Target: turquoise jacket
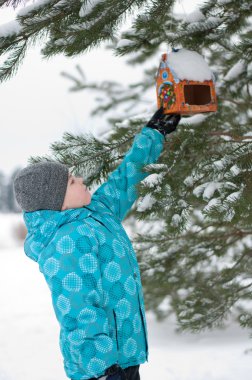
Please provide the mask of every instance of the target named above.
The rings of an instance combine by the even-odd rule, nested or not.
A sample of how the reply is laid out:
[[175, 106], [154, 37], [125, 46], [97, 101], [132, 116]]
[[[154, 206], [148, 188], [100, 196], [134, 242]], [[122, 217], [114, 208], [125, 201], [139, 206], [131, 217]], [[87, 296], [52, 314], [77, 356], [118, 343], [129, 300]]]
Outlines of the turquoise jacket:
[[163, 147], [164, 137], [160, 132], [145, 126], [135, 137], [133, 144], [121, 163], [109, 176], [107, 181], [98, 188], [92, 196], [91, 203], [85, 207], [62, 211], [42, 210], [23, 213], [28, 232], [24, 247], [26, 255], [38, 263], [50, 289], [55, 313], [60, 326], [60, 346], [63, 357], [66, 375], [73, 380], [88, 379], [104, 375], [106, 369], [117, 362], [123, 368], [144, 363], [148, 358], [148, 341], [144, 302], [139, 268], [136, 256], [131, 243], [122, 225], [123, 220], [137, 198], [136, 184], [149, 175], [141, 171], [142, 166], [157, 162]]

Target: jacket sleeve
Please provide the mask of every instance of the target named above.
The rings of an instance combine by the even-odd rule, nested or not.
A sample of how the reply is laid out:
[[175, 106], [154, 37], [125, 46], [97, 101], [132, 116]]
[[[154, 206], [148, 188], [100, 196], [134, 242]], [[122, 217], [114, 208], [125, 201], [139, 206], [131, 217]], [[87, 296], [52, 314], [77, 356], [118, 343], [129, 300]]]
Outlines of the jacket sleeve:
[[[78, 226], [77, 229], [80, 236], [76, 239], [69, 234], [64, 234], [55, 241], [53, 257], [47, 258], [39, 268], [44, 275], [51, 291], [53, 307], [61, 328], [60, 331], [60, 346], [64, 361], [64, 365], [67, 372], [70, 377], [75, 377], [77, 372], [80, 378], [90, 378], [102, 376], [107, 368], [118, 362], [117, 343], [115, 337], [115, 333], [109, 323], [108, 317], [104, 303], [104, 296], [102, 288], [101, 274], [97, 254], [98, 245], [92, 240], [94, 239], [90, 234], [90, 229], [84, 226]], [[52, 248], [49, 247], [48, 253]]]
[[137, 182], [138, 183], [148, 176], [148, 173], [145, 173], [141, 170], [145, 165], [155, 163], [158, 159], [163, 148], [163, 144], [165, 139], [163, 135], [158, 131], [145, 126], [142, 129], [140, 133], [135, 136], [132, 146], [125, 156], [120, 165], [109, 175], [108, 180], [101, 185], [94, 193], [92, 199], [103, 203], [108, 208], [122, 221], [138, 196], [136, 186]]

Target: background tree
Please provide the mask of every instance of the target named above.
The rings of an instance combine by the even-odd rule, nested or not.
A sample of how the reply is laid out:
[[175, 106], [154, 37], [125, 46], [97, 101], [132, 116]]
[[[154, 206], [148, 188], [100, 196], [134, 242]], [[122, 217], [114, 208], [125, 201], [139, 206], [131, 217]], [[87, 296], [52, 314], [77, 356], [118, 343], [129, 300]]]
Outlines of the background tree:
[[[11, 76], [16, 69], [29, 42], [44, 37], [49, 37], [41, 53], [46, 57], [61, 53], [70, 56], [83, 53], [88, 49], [106, 41], [116, 54], [126, 56], [130, 65], [143, 64], [156, 57], [156, 64], [146, 69], [142, 81], [125, 88], [118, 83], [108, 82], [99, 84], [86, 82], [80, 67], [77, 74], [63, 74], [73, 81], [72, 91], [96, 89], [104, 93], [94, 114], [117, 109], [117, 117], [108, 117], [111, 127], [109, 133], [100, 140], [88, 134], [76, 135], [65, 133], [61, 142], [51, 145], [53, 158], [66, 163], [76, 173], [83, 174], [88, 185], [101, 183], [120, 162], [136, 134], [153, 113], [146, 113], [146, 103], [142, 103], [145, 94], [153, 87], [161, 49], [169, 50], [173, 47], [195, 50], [203, 55], [214, 71], [217, 79], [218, 113], [184, 117], [177, 132], [165, 142], [165, 147], [158, 163], [145, 168], [151, 175], [139, 184], [140, 199], [134, 205], [125, 223], [129, 222], [134, 226], [134, 245], [141, 261], [142, 274], [147, 309], [153, 309], [160, 318], [175, 312], [180, 328], [195, 331], [223, 325], [227, 316], [231, 316], [243, 326], [252, 329], [251, 301], [252, 273], [252, 182], [251, 91], [252, 69], [251, 18], [252, 4], [250, 0], [241, 0], [238, 8], [235, 0], [208, 0], [193, 14], [180, 16], [173, 13], [174, 1], [67, 1], [45, 1], [19, 13], [15, 32], [0, 38], [0, 53], [10, 53], [0, 72], [2, 81]], [[132, 18], [132, 27], [120, 34], [120, 26], [129, 13]], [[31, 162], [39, 161], [42, 157], [34, 157]], [[155, 101], [153, 97], [148, 99], [150, 105]], [[14, 3], [1, 0], [0, 4]]]
[[15, 212], [21, 212], [20, 206], [17, 203], [14, 194], [13, 185], [13, 181], [17, 173], [20, 169], [21, 168], [15, 168], [8, 178], [8, 180], [6, 186], [6, 206], [8, 211]]
[[4, 175], [4, 173], [0, 172], [0, 210], [3, 211], [5, 210], [5, 206], [6, 192], [6, 179]]
[[19, 169], [15, 169], [9, 176], [7, 176], [2, 172], [0, 172], [0, 212], [20, 212], [21, 210], [16, 201], [14, 196], [13, 185], [13, 180], [16, 174]]

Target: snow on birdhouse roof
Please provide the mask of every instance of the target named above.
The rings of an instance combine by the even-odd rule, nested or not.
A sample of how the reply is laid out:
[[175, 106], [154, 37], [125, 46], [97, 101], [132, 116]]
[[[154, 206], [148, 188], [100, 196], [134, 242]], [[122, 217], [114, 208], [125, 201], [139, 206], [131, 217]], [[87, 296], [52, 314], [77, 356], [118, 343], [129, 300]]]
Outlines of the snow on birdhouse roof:
[[167, 54], [167, 60], [166, 62], [169, 68], [170, 68], [175, 79], [184, 80], [191, 80], [198, 81], [211, 80], [213, 79], [213, 75], [211, 71], [206, 62], [202, 56], [196, 52], [185, 49], [179, 49], [178, 51], [174, 51]]

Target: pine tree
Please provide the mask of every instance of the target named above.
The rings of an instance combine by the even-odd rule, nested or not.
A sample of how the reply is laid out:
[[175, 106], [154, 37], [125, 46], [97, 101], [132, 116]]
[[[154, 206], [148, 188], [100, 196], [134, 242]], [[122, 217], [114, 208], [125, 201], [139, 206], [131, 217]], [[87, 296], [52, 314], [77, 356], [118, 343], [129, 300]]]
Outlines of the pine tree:
[[15, 199], [14, 195], [13, 184], [13, 180], [17, 172], [20, 168], [19, 169], [15, 169], [11, 174], [12, 175], [7, 176], [2, 172], [0, 172], [0, 212], [8, 213], [9, 212], [20, 212], [21, 210]]
[[0, 172], [0, 212], [6, 211], [5, 210], [5, 206], [6, 190], [6, 180], [4, 174], [5, 173]]
[[6, 186], [6, 207], [8, 211], [8, 212], [12, 212], [17, 213], [21, 211], [21, 209], [17, 202], [15, 198], [13, 186], [13, 182], [15, 177], [20, 169], [21, 168], [15, 168], [12, 173], [8, 176], [8, 180]]
[[[71, 90], [96, 89], [105, 94], [94, 113], [117, 109], [117, 117], [109, 119], [111, 129], [106, 141], [101, 141], [89, 134], [75, 135], [65, 132], [62, 141], [51, 145], [53, 158], [66, 163], [74, 172], [84, 176], [88, 185], [101, 183], [120, 162], [134, 138], [151, 115], [146, 113], [146, 104], [142, 103], [144, 93], [153, 88], [152, 104], [154, 97], [154, 77], [160, 56], [160, 48], [168, 50], [181, 47], [197, 51], [204, 56], [215, 73], [217, 80], [218, 113], [192, 117], [183, 117], [177, 132], [168, 138], [158, 164], [149, 165], [144, 169], [151, 174], [137, 186], [140, 196], [127, 218], [134, 227], [134, 246], [141, 262], [146, 307], [155, 311], [160, 319], [175, 312], [180, 329], [188, 329], [195, 332], [223, 325], [229, 315], [244, 327], [252, 329], [252, 314], [248, 304], [252, 298], [252, 211], [252, 149], [251, 126], [252, 69], [251, 20], [252, 4], [250, 0], [239, 0], [239, 8], [234, 0], [209, 0], [204, 2], [198, 11], [184, 17], [176, 15], [172, 12], [174, 1], [107, 1], [44, 1], [42, 5], [17, 17], [22, 30], [13, 35], [0, 38], [0, 53], [11, 52], [11, 56], [0, 70], [2, 81], [13, 74], [18, 63], [18, 46], [40, 37], [45, 31], [50, 37], [42, 51], [45, 57], [60, 53], [70, 56], [82, 53], [106, 40], [115, 52], [128, 58], [128, 63], [133, 65], [146, 63], [151, 58], [156, 57], [157, 65], [146, 70], [141, 81], [126, 88], [115, 82], [87, 83], [80, 67], [77, 75], [63, 73], [75, 83]], [[130, 11], [132, 15], [132, 27], [120, 34], [119, 27]], [[31, 162], [38, 162], [42, 157], [32, 157]]]

